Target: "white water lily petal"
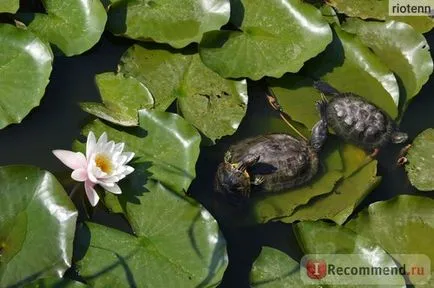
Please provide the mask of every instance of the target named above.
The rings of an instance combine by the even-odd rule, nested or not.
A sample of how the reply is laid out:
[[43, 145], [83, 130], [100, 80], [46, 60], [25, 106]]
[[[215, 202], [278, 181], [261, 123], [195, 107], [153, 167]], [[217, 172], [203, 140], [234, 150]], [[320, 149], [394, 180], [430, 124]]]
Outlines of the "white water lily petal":
[[94, 149], [95, 149], [96, 143], [96, 138], [93, 132], [91, 131], [90, 131], [87, 138], [86, 149], [86, 159], [89, 159], [92, 154]]
[[81, 168], [86, 167], [87, 163], [86, 158], [83, 154], [79, 152], [75, 152], [64, 150], [54, 150], [53, 153], [60, 161], [68, 167], [75, 170]]
[[118, 185], [113, 183], [114, 184], [113, 186], [109, 186], [104, 184], [100, 184], [105, 190], [114, 194], [120, 194], [122, 193], [121, 189]]
[[77, 169], [72, 172], [71, 177], [74, 180], [78, 182], [82, 182], [86, 181], [88, 177], [87, 176], [87, 170], [84, 168], [79, 168], [81, 169]]
[[86, 181], [85, 184], [85, 189], [87, 197], [89, 200], [90, 204], [94, 207], [96, 206], [99, 201], [100, 197], [99, 196], [94, 188], [94, 186], [95, 184], [89, 181]]

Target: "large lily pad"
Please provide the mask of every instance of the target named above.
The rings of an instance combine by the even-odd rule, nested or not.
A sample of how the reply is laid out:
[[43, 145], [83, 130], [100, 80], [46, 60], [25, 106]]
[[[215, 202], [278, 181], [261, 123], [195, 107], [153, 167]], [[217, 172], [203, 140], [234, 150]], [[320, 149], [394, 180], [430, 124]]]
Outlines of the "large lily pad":
[[302, 287], [303, 283], [300, 278], [300, 268], [299, 263], [291, 258], [286, 254], [276, 249], [269, 247], [263, 247], [259, 257], [254, 261], [250, 277], [250, 284], [252, 287], [277, 288]]
[[349, 16], [362, 18], [363, 19], [371, 18], [384, 20], [388, 12], [388, 0], [354, 0], [350, 1], [342, 0], [328, 0], [327, 3], [332, 6], [336, 8], [340, 13], [343, 13]]
[[[306, 254], [353, 254], [349, 256], [343, 255], [333, 260], [335, 265], [339, 264], [339, 266], [346, 267], [354, 267], [354, 265], [361, 267], [383, 267], [398, 268], [392, 257], [378, 245], [369, 239], [359, 235], [344, 227], [320, 221], [314, 222], [307, 221], [305, 222], [300, 222], [294, 225], [294, 229], [298, 242]], [[384, 285], [388, 284], [385, 275], [359, 275], [358, 281], [362, 280], [365, 282], [359, 284], [376, 283]], [[333, 285], [345, 284], [348, 287], [361, 287], [356, 285], [352, 286], [352, 278], [340, 276], [330, 276], [330, 275], [320, 281], [334, 279]], [[399, 275], [389, 277], [397, 287], [406, 287], [404, 278]], [[306, 267], [301, 267], [305, 271]], [[357, 276], [350, 276], [355, 278]]]
[[245, 80], [239, 81], [225, 79], [203, 65], [198, 54], [193, 54], [190, 50], [176, 51], [165, 50], [154, 46], [143, 47], [135, 45], [124, 54], [121, 60], [121, 71], [126, 75], [132, 76], [147, 86], [154, 97], [156, 109], [164, 110], [177, 98], [179, 111], [187, 120], [198, 128], [202, 133], [213, 141], [227, 135], [234, 134], [245, 114], [247, 107], [247, 85]]
[[265, 76], [280, 77], [287, 72], [296, 72], [300, 70], [305, 61], [315, 56], [326, 48], [332, 39], [331, 31], [327, 22], [323, 19], [319, 10], [303, 1], [293, 0], [269, 0], [265, 6], [263, 0], [238, 0], [233, 2], [233, 16], [231, 20], [242, 31], [213, 31], [205, 34], [200, 44], [200, 54], [203, 62], [209, 67], [224, 77], [230, 77], [234, 78], [245, 77], [257, 80]]
[[84, 288], [88, 287], [88, 286], [80, 282], [75, 281], [67, 278], [60, 278], [62, 279], [52, 277], [50, 278], [46, 278], [36, 281], [24, 286], [26, 288]]
[[81, 108], [87, 112], [110, 122], [124, 126], [134, 126], [138, 125], [138, 110], [145, 108], [153, 108], [154, 104], [153, 98], [146, 86], [136, 79], [131, 77], [126, 77], [121, 73], [104, 73], [102, 74], [96, 75], [96, 81], [103, 103], [94, 103], [90, 102], [80, 103]]
[[378, 22], [369, 22], [356, 19], [348, 19], [343, 27], [348, 32], [355, 33], [364, 45], [372, 49], [381, 59], [402, 81], [405, 88], [406, 95], [404, 100], [407, 102], [416, 95], [427, 81], [433, 70], [433, 62], [429, 51], [429, 47], [426, 39], [409, 25], [399, 22], [394, 21]]
[[93, 47], [99, 40], [104, 30], [107, 17], [104, 7], [100, 1], [90, 0], [42, 0], [47, 14], [37, 13], [31, 16], [23, 15], [23, 21], [28, 23], [28, 28], [42, 39], [55, 45], [67, 56], [71, 56], [83, 53]]
[[[387, 201], [383, 201], [372, 204], [366, 209], [359, 213], [358, 217], [348, 222], [345, 226], [359, 234], [370, 239], [383, 247], [388, 253], [397, 254], [395, 257], [400, 263], [405, 263], [405, 255], [398, 254], [423, 254], [427, 256], [431, 259], [431, 264], [434, 260], [434, 249], [432, 244], [432, 240], [434, 236], [434, 218], [432, 213], [434, 210], [434, 200], [429, 198], [417, 196], [405, 195], [404, 194]], [[432, 265], [430, 270], [434, 271]], [[412, 277], [410, 274], [410, 281]]]
[[0, 129], [12, 123], [20, 123], [22, 120], [34, 107], [38, 106], [40, 101], [44, 94], [52, 68], [53, 57], [50, 47], [45, 44], [38, 38], [28, 31], [5, 24], [0, 24], [0, 89], [1, 93], [0, 98]]
[[[178, 115], [164, 112], [141, 110], [139, 114], [139, 127], [123, 132], [104, 124], [98, 120], [85, 127], [84, 134], [91, 130], [98, 134], [106, 131], [110, 140], [125, 142], [127, 150], [136, 152], [136, 157], [132, 164], [136, 170], [124, 181], [120, 183], [123, 193], [119, 198], [119, 202], [136, 236], [88, 222], [91, 237], [91, 241], [86, 254], [79, 264], [80, 275], [95, 287], [103, 287], [114, 285], [118, 287], [143, 287], [148, 285], [154, 287], [165, 285], [172, 287], [195, 287], [200, 285], [207, 286], [220, 280], [227, 263], [224, 242], [219, 234], [217, 223], [209, 213], [192, 200], [186, 201], [184, 194], [195, 175], [195, 165], [199, 151], [200, 137], [196, 130]], [[82, 229], [80, 239], [87, 240], [86, 229]]]
[[7, 287], [15, 285], [20, 286], [26, 282], [43, 277], [59, 277], [71, 266], [72, 246], [74, 237], [77, 213], [73, 204], [59, 182], [49, 173], [38, 168], [29, 166], [9, 166], [0, 168], [0, 192], [0, 287]]
[[0, 13], [15, 13], [19, 8], [19, 0], [2, 0], [0, 3]]
[[322, 54], [308, 62], [303, 69], [304, 73], [316, 79], [321, 79], [329, 84], [341, 92], [352, 92], [365, 98], [387, 112], [390, 116], [394, 118], [398, 115], [399, 89], [395, 76], [381, 60], [354, 35], [348, 33], [340, 29], [337, 25], [333, 25], [335, 33], [333, 41]]
[[434, 181], [433, 177], [434, 173], [434, 129], [427, 129], [417, 136], [413, 142], [412, 147], [409, 149], [407, 157], [409, 163], [405, 167], [406, 170], [411, 183], [419, 190], [424, 191], [434, 191]]
[[229, 21], [230, 13], [230, 0], [209, 0], [205, 1], [187, 0], [180, 1], [176, 0], [159, 0], [157, 1], [116, 1], [110, 8], [108, 26], [110, 31], [117, 35], [122, 35], [131, 38], [141, 40], [152, 40], [159, 43], [167, 43], [176, 48], [182, 48], [193, 42], [199, 42], [205, 32], [218, 29]]

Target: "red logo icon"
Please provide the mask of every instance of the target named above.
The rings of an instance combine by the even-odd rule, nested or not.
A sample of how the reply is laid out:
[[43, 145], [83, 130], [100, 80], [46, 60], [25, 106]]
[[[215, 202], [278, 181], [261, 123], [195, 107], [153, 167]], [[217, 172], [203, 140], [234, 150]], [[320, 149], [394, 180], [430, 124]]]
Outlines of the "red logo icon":
[[324, 278], [327, 274], [327, 266], [325, 261], [324, 260], [320, 260], [314, 259], [316, 260], [311, 259], [306, 262], [306, 268], [308, 277], [312, 279], [316, 279], [318, 280]]

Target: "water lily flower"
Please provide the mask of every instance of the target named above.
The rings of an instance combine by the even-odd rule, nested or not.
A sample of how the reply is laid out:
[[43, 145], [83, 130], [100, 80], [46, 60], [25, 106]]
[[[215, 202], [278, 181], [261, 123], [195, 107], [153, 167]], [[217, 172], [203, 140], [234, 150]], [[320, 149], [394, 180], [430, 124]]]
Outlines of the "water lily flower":
[[84, 185], [87, 197], [92, 206], [96, 206], [99, 200], [99, 196], [94, 188], [98, 184], [107, 191], [116, 194], [123, 193], [117, 183], [135, 170], [131, 166], [125, 165], [136, 155], [132, 152], [123, 152], [124, 147], [124, 143], [116, 143], [113, 141], [108, 141], [106, 132], [101, 135], [97, 142], [93, 132], [89, 132], [87, 139], [86, 150], [86, 157], [83, 153], [64, 150], [54, 150], [53, 154], [68, 167], [74, 170], [72, 171], [71, 178], [79, 182], [84, 182]]

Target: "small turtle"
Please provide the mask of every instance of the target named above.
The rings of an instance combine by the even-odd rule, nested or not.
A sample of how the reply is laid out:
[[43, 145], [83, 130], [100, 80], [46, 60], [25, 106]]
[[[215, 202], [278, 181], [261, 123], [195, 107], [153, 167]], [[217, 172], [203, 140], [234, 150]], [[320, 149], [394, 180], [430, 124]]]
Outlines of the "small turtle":
[[330, 126], [337, 135], [345, 140], [354, 144], [364, 149], [372, 152], [372, 157], [378, 153], [379, 149], [390, 142], [395, 143], [402, 143], [406, 141], [408, 137], [406, 133], [398, 131], [396, 124], [386, 113], [376, 106], [356, 94], [350, 93], [340, 93], [332, 87], [325, 83], [319, 81], [314, 83], [315, 88], [326, 94], [334, 96], [327, 105], [326, 109], [327, 121]]
[[218, 167], [215, 178], [215, 191], [224, 195], [231, 204], [238, 204], [250, 196], [252, 190], [256, 190], [267, 193], [277, 193], [303, 184], [308, 182], [317, 174], [319, 163], [319, 159], [318, 154], [321, 150], [327, 138], [327, 125], [326, 114], [324, 109], [325, 105], [322, 103], [317, 103], [317, 107], [320, 111], [321, 117], [312, 130], [312, 135], [309, 143], [303, 140], [299, 140], [288, 134], [276, 134], [262, 135], [255, 137], [246, 139], [231, 146], [226, 153], [224, 161]]

